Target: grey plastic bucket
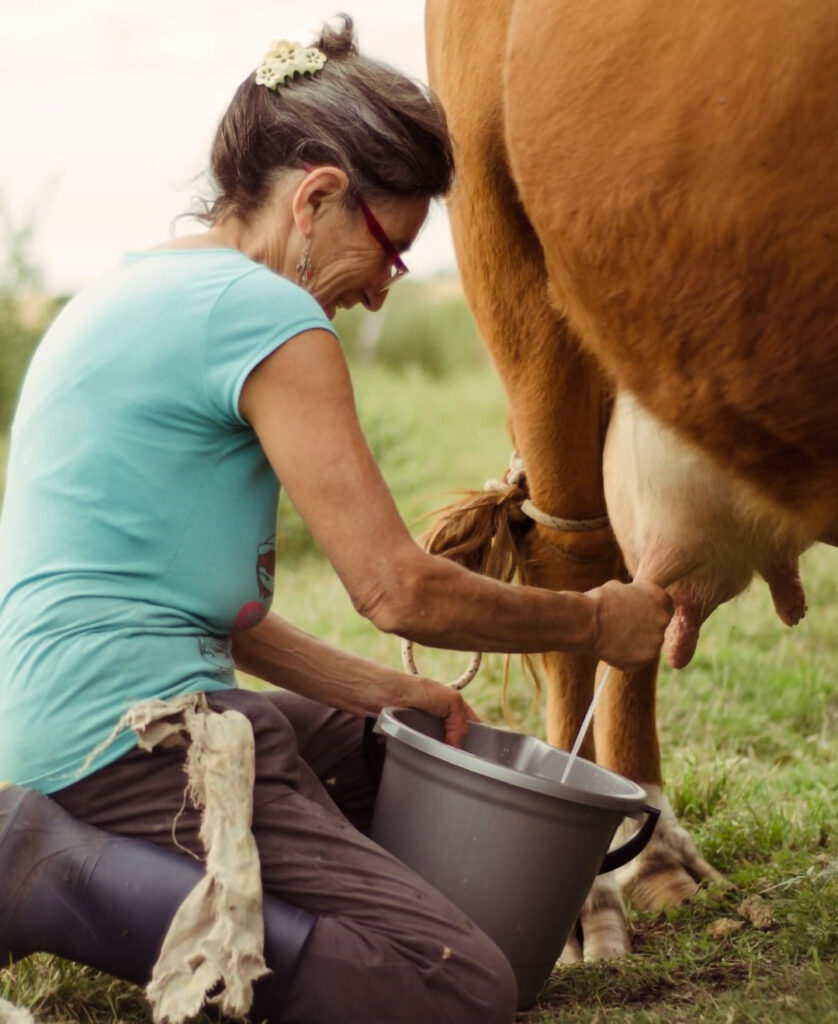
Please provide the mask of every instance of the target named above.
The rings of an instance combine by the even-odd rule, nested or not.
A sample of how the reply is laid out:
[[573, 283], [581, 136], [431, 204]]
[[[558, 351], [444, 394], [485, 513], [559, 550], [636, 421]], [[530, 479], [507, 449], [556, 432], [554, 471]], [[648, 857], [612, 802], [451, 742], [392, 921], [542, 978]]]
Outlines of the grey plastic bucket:
[[[462, 749], [444, 744], [442, 721], [417, 710], [386, 708], [381, 712], [375, 729], [387, 737], [384, 769], [372, 827], [372, 838], [444, 893], [488, 934], [508, 957], [517, 978], [519, 1010], [533, 1006], [575, 922], [596, 875], [626, 864], [647, 844], [660, 812], [645, 804], [646, 792], [634, 783], [581, 758], [575, 762], [566, 785], [560, 781], [569, 755], [533, 737], [472, 722]], [[641, 829], [624, 845], [608, 853], [616, 828], [626, 816], [638, 818], [647, 815]]]

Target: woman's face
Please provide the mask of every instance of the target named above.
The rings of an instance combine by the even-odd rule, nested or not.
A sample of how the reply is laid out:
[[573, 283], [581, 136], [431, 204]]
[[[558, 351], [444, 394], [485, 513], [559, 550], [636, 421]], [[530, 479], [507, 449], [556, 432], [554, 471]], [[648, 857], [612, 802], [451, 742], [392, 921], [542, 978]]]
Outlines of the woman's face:
[[[338, 308], [348, 308], [359, 304], [376, 311], [382, 306], [387, 294], [386, 287], [391, 278], [392, 266], [382, 246], [371, 233], [360, 208], [351, 209], [342, 203], [331, 203], [314, 219], [309, 237], [312, 275], [304, 284], [331, 319]], [[408, 251], [428, 215], [429, 199], [422, 198], [367, 203], [375, 217], [399, 254]]]

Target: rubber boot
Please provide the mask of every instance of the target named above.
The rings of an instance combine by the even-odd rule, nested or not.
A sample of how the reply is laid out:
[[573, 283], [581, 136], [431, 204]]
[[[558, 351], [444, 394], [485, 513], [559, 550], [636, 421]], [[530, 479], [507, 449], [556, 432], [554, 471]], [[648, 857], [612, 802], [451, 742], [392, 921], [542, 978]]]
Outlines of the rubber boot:
[[[160, 848], [151, 843], [114, 834], [76, 820], [50, 798], [32, 790], [12, 786], [0, 791], [0, 966], [35, 952], [51, 953], [140, 985], [147, 983], [174, 914], [204, 874], [203, 866], [192, 858]], [[267, 894], [263, 898], [265, 929], [264, 956], [272, 974], [256, 982], [251, 1020], [273, 1023], [282, 1020], [282, 1009], [298, 960], [318, 917]]]

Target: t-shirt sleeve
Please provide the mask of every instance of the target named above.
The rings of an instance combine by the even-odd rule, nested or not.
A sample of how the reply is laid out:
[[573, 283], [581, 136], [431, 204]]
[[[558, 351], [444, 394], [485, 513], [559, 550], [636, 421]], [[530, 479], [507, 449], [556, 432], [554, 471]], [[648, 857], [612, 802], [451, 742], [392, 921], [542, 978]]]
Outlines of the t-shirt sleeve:
[[282, 344], [305, 330], [324, 329], [334, 333], [334, 328], [315, 299], [301, 287], [263, 267], [256, 267], [243, 274], [226, 286], [214, 304], [208, 318], [204, 341], [203, 372], [206, 399], [214, 413], [225, 421], [240, 425], [246, 423], [239, 410], [239, 400], [245, 380], [256, 366]]

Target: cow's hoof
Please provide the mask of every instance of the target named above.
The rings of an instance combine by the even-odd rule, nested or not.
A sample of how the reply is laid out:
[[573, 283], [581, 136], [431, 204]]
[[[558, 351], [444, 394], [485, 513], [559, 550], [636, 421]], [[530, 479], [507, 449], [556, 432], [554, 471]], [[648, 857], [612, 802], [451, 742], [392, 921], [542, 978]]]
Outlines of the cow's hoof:
[[[639, 909], [656, 912], [681, 904], [693, 897], [701, 882], [711, 882], [723, 885], [728, 884], [722, 875], [701, 857], [690, 835], [679, 824], [669, 802], [660, 787], [646, 785], [648, 802], [660, 809], [661, 815], [654, 833], [645, 850], [625, 866], [615, 872], [624, 897]], [[623, 839], [636, 829], [636, 825], [628, 821], [618, 832], [618, 838]]]
[[615, 958], [630, 952], [630, 944], [624, 906], [617, 880], [612, 872], [596, 879], [583, 907], [579, 921], [570, 936], [561, 955], [560, 962], [569, 963]]
[[[626, 866], [608, 874], [597, 877], [585, 903], [579, 919], [561, 954], [560, 963], [567, 964], [615, 958], [631, 952], [631, 947], [623, 897], [639, 909], [656, 912], [683, 903], [692, 897], [702, 882], [729, 885], [723, 876], [700, 856], [691, 837], [678, 823], [670, 804], [660, 787], [646, 785], [647, 801], [661, 811], [657, 827], [645, 850]], [[621, 845], [637, 828], [636, 823], [628, 819], [618, 831], [613, 846]]]
[[581, 927], [581, 923], [578, 919], [566, 942], [559, 959], [559, 964], [574, 964], [583, 962], [584, 958], [583, 949], [583, 935]]

